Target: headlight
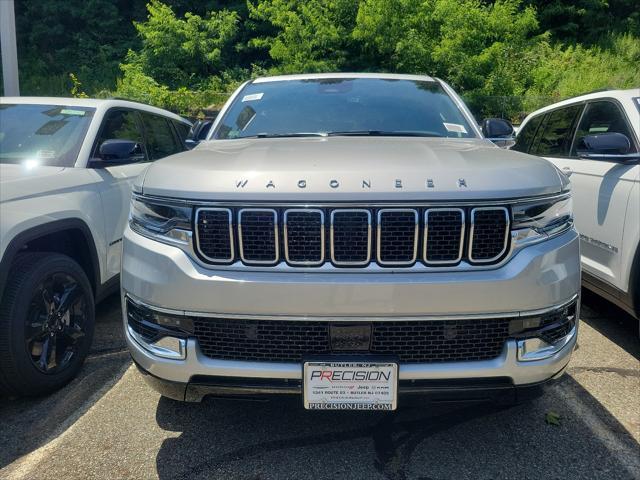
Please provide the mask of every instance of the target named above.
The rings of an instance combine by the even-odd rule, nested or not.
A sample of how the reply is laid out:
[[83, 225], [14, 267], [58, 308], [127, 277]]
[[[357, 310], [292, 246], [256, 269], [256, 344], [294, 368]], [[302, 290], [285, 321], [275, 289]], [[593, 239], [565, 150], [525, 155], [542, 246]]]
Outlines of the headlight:
[[564, 195], [548, 199], [517, 204], [512, 207], [513, 213], [513, 224], [512, 228], [514, 239], [517, 245], [534, 243], [562, 233], [572, 227], [573, 221], [572, 199], [569, 193]]
[[142, 235], [170, 243], [189, 244], [192, 226], [192, 207], [155, 199], [150, 199], [134, 194], [132, 198], [129, 219], [131, 229]]

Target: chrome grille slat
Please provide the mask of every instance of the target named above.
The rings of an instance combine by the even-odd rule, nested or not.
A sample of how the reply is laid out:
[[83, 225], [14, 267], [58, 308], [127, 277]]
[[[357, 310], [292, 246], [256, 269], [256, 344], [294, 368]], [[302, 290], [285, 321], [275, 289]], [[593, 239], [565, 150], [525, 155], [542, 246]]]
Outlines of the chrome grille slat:
[[237, 205], [201, 207], [195, 209], [193, 247], [199, 258], [204, 263], [235, 266], [235, 262], [258, 266], [299, 267], [329, 267], [328, 262], [336, 267], [367, 268], [372, 263], [383, 268], [412, 268], [417, 263], [427, 267], [452, 268], [462, 265], [465, 269], [475, 266], [484, 268], [503, 262], [509, 249], [510, 235], [510, 214], [508, 208], [490, 205], [471, 207], [464, 205], [423, 206], [401, 205], [380, 208], [367, 206], [357, 208], [339, 203], [332, 206], [316, 204], [269, 207]]
[[416, 209], [379, 209], [377, 217], [377, 260], [380, 265], [411, 265], [416, 262], [417, 254], [418, 234], [419, 230], [418, 213]]
[[363, 266], [368, 264], [371, 260], [371, 211], [364, 209], [336, 209], [331, 212], [330, 232], [331, 258], [332, 263], [339, 266]]
[[463, 256], [465, 225], [465, 217], [464, 210], [459, 208], [434, 208], [425, 210], [424, 222], [423, 260], [430, 265], [436, 265], [455, 264], [461, 261]]
[[469, 259], [474, 263], [490, 263], [495, 261], [501, 257], [506, 251], [508, 244], [508, 238], [510, 227], [510, 222], [509, 211], [503, 207], [478, 207], [471, 210], [471, 223], [469, 247]]
[[195, 232], [198, 249], [201, 255], [207, 260], [214, 263], [227, 263], [232, 262], [235, 256], [233, 234], [233, 215], [231, 210], [227, 208], [200, 208], [196, 210], [195, 219]]
[[311, 266], [316, 266], [324, 263], [325, 249], [324, 212], [318, 209], [287, 209], [284, 213], [283, 219], [285, 258], [288, 263], [292, 265]]
[[241, 209], [238, 213], [238, 236], [240, 255], [243, 262], [249, 264], [274, 264], [278, 262], [279, 258], [278, 215], [277, 211], [273, 209], [263, 209]]

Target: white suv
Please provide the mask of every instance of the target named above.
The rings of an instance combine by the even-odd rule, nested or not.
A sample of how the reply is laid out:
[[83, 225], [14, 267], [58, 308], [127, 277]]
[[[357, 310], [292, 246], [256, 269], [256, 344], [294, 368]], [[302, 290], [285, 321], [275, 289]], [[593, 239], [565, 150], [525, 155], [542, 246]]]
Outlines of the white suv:
[[94, 303], [118, 288], [122, 235], [127, 219], [132, 181], [145, 169], [149, 162], [184, 150], [190, 124], [178, 116], [160, 109], [127, 101], [51, 98], [3, 97], [0, 101], [0, 394], [27, 395], [43, 393], [63, 385], [77, 373], [88, 351], [93, 333]]
[[534, 112], [526, 118], [520, 129], [514, 149], [546, 158], [570, 176], [573, 187], [576, 226], [581, 236], [581, 255], [584, 286], [615, 303], [636, 317], [640, 316], [640, 88], [592, 93], [554, 104]]

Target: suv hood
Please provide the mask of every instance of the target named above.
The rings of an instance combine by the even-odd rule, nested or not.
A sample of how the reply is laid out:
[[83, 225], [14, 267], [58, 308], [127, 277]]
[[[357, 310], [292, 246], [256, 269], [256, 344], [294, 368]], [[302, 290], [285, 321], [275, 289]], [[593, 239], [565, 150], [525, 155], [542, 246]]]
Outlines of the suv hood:
[[475, 139], [470, 140], [402, 137], [311, 137], [301, 138], [218, 140], [201, 143], [197, 148], [154, 163], [147, 171], [142, 187], [144, 194], [197, 200], [288, 201], [377, 201], [502, 199], [558, 193], [562, 188], [559, 171], [549, 162], [540, 158], [498, 148], [487, 140]]
[[55, 177], [59, 177], [66, 169], [62, 167], [50, 166], [43, 166], [29, 167], [19, 164], [0, 164], [0, 201], [5, 201], [14, 200], [19, 198], [34, 197], [46, 192], [66, 187]]

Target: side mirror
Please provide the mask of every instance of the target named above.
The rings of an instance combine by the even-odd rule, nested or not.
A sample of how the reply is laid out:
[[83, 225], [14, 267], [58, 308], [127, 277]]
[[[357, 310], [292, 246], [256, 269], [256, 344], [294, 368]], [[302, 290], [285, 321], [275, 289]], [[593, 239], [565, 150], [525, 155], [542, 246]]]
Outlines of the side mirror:
[[140, 144], [134, 141], [123, 139], [110, 139], [104, 141], [99, 148], [99, 157], [98, 162], [101, 164], [123, 164], [144, 161], [145, 157]]
[[190, 132], [189, 137], [185, 140], [185, 144], [188, 149], [192, 149], [196, 146], [202, 141], [206, 140], [206, 138], [212, 126], [213, 122], [209, 120], [202, 121], [197, 121], [192, 128]]
[[506, 120], [498, 118], [488, 118], [483, 121], [481, 126], [482, 132], [486, 139], [491, 141], [502, 148], [509, 148], [515, 144], [515, 131], [511, 123]]
[[631, 149], [631, 141], [626, 135], [615, 132], [606, 132], [606, 133], [587, 135], [579, 139], [576, 149], [577, 154], [581, 157], [587, 159], [613, 161], [625, 163], [626, 162], [640, 159], [640, 153], [628, 153]]
[[212, 121], [203, 121], [202, 125], [197, 133], [196, 140], [198, 141], [202, 141], [206, 139], [213, 123]]

